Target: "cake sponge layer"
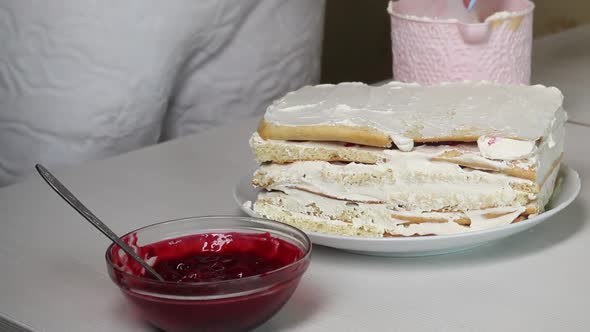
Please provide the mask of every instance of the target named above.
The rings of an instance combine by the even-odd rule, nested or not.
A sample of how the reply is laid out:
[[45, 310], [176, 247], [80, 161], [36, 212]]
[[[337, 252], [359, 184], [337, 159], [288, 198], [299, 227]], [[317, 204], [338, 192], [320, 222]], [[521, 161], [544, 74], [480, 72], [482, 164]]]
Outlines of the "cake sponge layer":
[[[250, 139], [250, 145], [257, 161], [261, 163], [269, 162], [283, 164], [299, 161], [308, 161], [349, 162], [369, 164], [376, 164], [391, 161], [395, 154], [388, 149], [357, 145], [339, 142], [305, 142], [270, 140], [263, 139], [255, 132]], [[423, 146], [415, 147], [410, 153], [420, 154], [431, 160], [444, 161], [471, 168], [476, 169], [493, 171], [525, 179], [536, 180], [537, 176], [537, 163], [535, 157], [522, 160], [510, 161], [489, 159], [481, 156], [477, 147], [472, 144], [459, 144], [447, 145], [443, 144], [435, 146]]]
[[376, 204], [360, 203], [334, 199], [295, 189], [288, 189], [284, 191], [260, 191], [257, 201], [253, 205], [254, 211], [260, 216], [290, 224], [308, 231], [345, 235], [378, 237], [391, 236], [415, 236], [453, 234], [496, 227], [520, 221], [542, 212], [549, 201], [555, 185], [559, 167], [555, 167], [538, 193], [537, 200], [521, 206], [502, 206], [494, 208], [453, 212], [429, 211], [418, 210], [412, 211], [400, 210], [393, 206], [386, 204]]
[[534, 182], [499, 174], [464, 168], [452, 163], [419, 160], [409, 159], [396, 162], [372, 165], [348, 163], [344, 164], [311, 161], [307, 162], [297, 162], [285, 165], [273, 164], [262, 165], [254, 174], [253, 182], [255, 186], [271, 190], [284, 191], [288, 189], [298, 189], [337, 199], [354, 202], [387, 204], [401, 210], [445, 211], [459, 211], [483, 209], [504, 206], [523, 206], [535, 200], [540, 187]]
[[345, 202], [331, 199], [308, 196], [304, 193], [297, 193], [290, 191], [289, 193], [275, 192], [261, 193], [254, 207], [256, 213], [266, 218], [288, 223], [294, 226], [310, 231], [317, 231], [343, 235], [357, 235], [378, 237], [395, 236], [437, 235], [463, 233], [472, 230], [480, 230], [507, 224], [524, 219], [528, 214], [527, 207], [508, 207], [473, 211], [466, 213], [420, 212], [410, 212], [392, 211], [384, 204], [370, 204]]

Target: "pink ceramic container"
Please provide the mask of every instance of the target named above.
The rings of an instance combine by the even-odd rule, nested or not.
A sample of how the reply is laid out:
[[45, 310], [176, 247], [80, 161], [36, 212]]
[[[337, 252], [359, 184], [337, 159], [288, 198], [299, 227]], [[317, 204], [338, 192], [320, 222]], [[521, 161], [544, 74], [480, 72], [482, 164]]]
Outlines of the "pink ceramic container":
[[450, 18], [447, 0], [400, 0], [391, 2], [388, 8], [391, 18], [391, 25], [394, 79], [403, 82], [417, 82], [423, 84], [434, 84], [440, 82], [466, 80], [487, 80], [502, 83], [530, 84], [531, 62], [532, 30], [534, 4], [528, 0], [479, 0], [475, 8], [474, 17], [475, 21], [470, 21], [464, 18]]

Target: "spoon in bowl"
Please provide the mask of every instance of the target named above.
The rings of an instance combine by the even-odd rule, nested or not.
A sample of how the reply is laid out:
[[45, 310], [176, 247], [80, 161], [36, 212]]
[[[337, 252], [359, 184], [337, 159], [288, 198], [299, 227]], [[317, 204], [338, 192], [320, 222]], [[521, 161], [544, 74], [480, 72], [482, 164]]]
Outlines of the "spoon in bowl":
[[80, 214], [94, 226], [136, 261], [149, 273], [158, 280], [164, 281], [160, 274], [155, 271], [150, 265], [137, 255], [138, 254], [120, 238], [107, 226], [101, 221], [65, 187], [62, 183], [49, 172], [44, 166], [37, 164], [35, 167], [38, 172], [41, 176], [54, 191]]
[[474, 10], [473, 9], [474, 7], [477, 1], [478, 0], [463, 0], [464, 4], [468, 11]]

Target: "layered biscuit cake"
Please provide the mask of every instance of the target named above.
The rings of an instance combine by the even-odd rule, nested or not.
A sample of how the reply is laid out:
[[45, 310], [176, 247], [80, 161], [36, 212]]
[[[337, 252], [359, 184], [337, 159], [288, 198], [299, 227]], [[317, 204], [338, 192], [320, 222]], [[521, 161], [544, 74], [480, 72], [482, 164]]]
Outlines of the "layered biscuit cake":
[[543, 86], [503, 85], [486, 82], [449, 83], [431, 86], [394, 82], [378, 87], [357, 83], [309, 86], [288, 94], [268, 107], [257, 132], [252, 135], [250, 143], [256, 159], [261, 165], [253, 176], [252, 184], [262, 189], [252, 209], [260, 216], [290, 224], [305, 230], [336, 234], [379, 237], [390, 236], [415, 236], [452, 234], [485, 229], [520, 221], [543, 211], [553, 191], [562, 156], [567, 115], [562, 107], [563, 96], [557, 88]]

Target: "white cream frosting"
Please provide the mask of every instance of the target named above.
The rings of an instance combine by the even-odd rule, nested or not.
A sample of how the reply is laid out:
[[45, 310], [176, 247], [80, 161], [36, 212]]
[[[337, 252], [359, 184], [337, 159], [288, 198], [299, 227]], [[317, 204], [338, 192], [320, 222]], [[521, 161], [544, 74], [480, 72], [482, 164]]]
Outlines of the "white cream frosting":
[[[559, 173], [561, 165], [558, 165], [552, 169], [551, 173], [549, 173], [546, 180], [537, 195], [537, 199], [536, 201], [539, 206], [544, 208], [546, 204], [547, 205], [554, 193], [555, 185], [558, 178]], [[545, 210], [539, 211], [541, 212]]]
[[552, 126], [551, 131], [540, 143], [535, 153], [526, 161], [535, 167], [537, 174], [536, 182], [541, 185], [546, 178], [547, 178], [554, 167], [554, 163], [559, 162], [564, 150], [566, 132], [564, 124], [567, 118], [563, 118], [558, 121], [552, 121]]
[[[395, 150], [380, 150], [387, 156], [388, 162], [376, 165], [370, 165], [317, 162], [302, 162], [285, 165], [266, 164], [259, 169], [263, 172], [279, 172], [275, 174], [266, 174], [272, 177], [277, 176], [280, 181], [269, 188], [283, 190], [286, 194], [283, 198], [286, 209], [293, 213], [305, 213], [305, 205], [312, 203], [317, 204], [327, 215], [338, 216], [349, 207], [346, 199], [357, 198], [373, 199], [390, 197], [385, 194], [402, 190], [402, 198], [406, 194], [414, 202], [402, 208], [393, 204], [369, 204], [360, 202], [354, 205], [364, 216], [353, 221], [353, 227], [370, 228], [403, 235], [423, 234], [452, 234], [495, 227], [511, 223], [528, 206], [536, 206], [540, 213], [551, 197], [559, 168], [554, 166], [563, 150], [565, 131], [563, 124], [555, 122], [555, 132], [541, 143], [528, 162], [538, 165], [538, 176], [535, 182], [515, 178], [501, 174], [464, 170], [457, 166], [446, 162], [431, 162], [430, 157], [447, 148], [459, 149], [460, 144], [451, 147], [437, 146], [420, 146], [411, 152], [402, 152]], [[334, 179], [340, 177], [344, 179], [367, 172], [379, 177], [388, 174], [388, 169], [392, 172], [389, 180], [380, 178], [372, 185], [363, 186], [338, 184]], [[449, 221], [445, 223], [426, 223], [403, 225], [407, 220], [399, 220], [391, 217], [394, 210], [396, 215], [407, 217], [436, 218], [445, 218]], [[487, 209], [466, 209], [465, 199], [477, 204], [485, 203], [480, 199], [486, 197], [485, 192], [491, 193], [490, 197], [499, 207]], [[428, 210], [448, 204], [452, 199], [463, 203], [460, 207], [464, 212], [448, 213], [432, 212]], [[526, 194], [513, 189], [510, 184], [533, 184], [542, 185], [537, 194]], [[513, 196], [500, 194], [503, 191], [511, 191], [521, 198], [525, 197], [529, 202], [511, 203], [501, 198]], [[334, 199], [292, 188], [303, 184], [304, 189], [331, 194], [343, 200]], [[338, 219], [312, 218], [317, 222], [322, 222], [337, 225], [347, 225]], [[472, 225], [468, 227], [452, 222], [465, 215], [471, 219]], [[479, 178], [476, 183], [466, 184], [472, 174], [480, 174], [487, 178]], [[477, 150], [476, 147], [466, 145], [461, 151]], [[265, 195], [285, 195], [278, 192], [270, 192]], [[484, 214], [498, 214], [493, 218], [486, 218]], [[294, 144], [312, 145], [316, 143], [303, 142]], [[461, 174], [467, 174], [467, 178], [456, 177]], [[436, 183], [426, 183], [429, 179], [436, 180]], [[403, 181], [391, 181], [399, 178], [403, 177]], [[317, 143], [331, 145], [340, 143]], [[399, 198], [399, 193], [391, 196]], [[496, 180], [490, 182], [489, 177]]]
[[[339, 215], [353, 211], [363, 217], [352, 220], [352, 227], [368, 229], [379, 233], [388, 232], [408, 236], [415, 234], [433, 234], [440, 235], [461, 233], [476, 230], [481, 230], [509, 224], [526, 210], [525, 206], [500, 206], [495, 208], [468, 210], [461, 212], [431, 212], [420, 209], [414, 210], [394, 210], [389, 204], [378, 204], [356, 203], [351, 205], [350, 202], [329, 198], [304, 191], [290, 188], [283, 188], [284, 192], [261, 192], [260, 198], [276, 197], [281, 200], [280, 206], [290, 213], [300, 214], [302, 218], [316, 222], [342, 226], [350, 224], [337, 219]], [[559, 169], [558, 167], [553, 169], [537, 195], [537, 199], [529, 204], [537, 207], [540, 213], [551, 197]], [[447, 222], [429, 222], [407, 225], [407, 217], [412, 217], [447, 220]], [[320, 218], [309, 214], [309, 206], [316, 206], [324, 213]], [[469, 217], [471, 221], [471, 226], [464, 226], [455, 222], [460, 218]], [[254, 210], [264, 216], [264, 209], [254, 203]]]
[[[268, 200], [274, 198], [275, 202], [280, 201], [278, 205], [290, 213], [299, 214], [301, 218], [315, 222], [343, 226], [351, 226], [355, 228], [361, 228], [381, 234], [385, 232], [407, 236], [416, 234], [423, 235], [429, 234], [442, 235], [454, 234], [487, 229], [511, 223], [524, 211], [524, 207], [502, 207], [470, 211], [466, 213], [444, 213], [413, 211], [393, 211], [384, 204], [366, 204], [360, 203], [352, 207], [348, 206], [346, 202], [315, 195], [304, 191], [290, 189], [286, 194], [277, 192], [262, 192], [258, 198]], [[429, 218], [447, 220], [446, 222], [428, 222], [408, 224], [408, 220], [395, 218], [395, 216], [422, 218]], [[359, 213], [363, 218], [354, 218], [351, 224], [333, 218], [343, 214]], [[311, 204], [323, 212], [321, 216], [315, 216], [308, 213]], [[455, 222], [457, 219], [468, 217], [472, 220], [470, 226], [461, 225]], [[255, 203], [254, 208], [255, 212], [264, 215], [265, 209]], [[487, 219], [487, 214], [495, 214]]]
[[553, 120], [563, 121], [567, 116], [562, 108], [563, 95], [557, 88], [538, 85], [502, 85], [489, 82], [460, 82], [426, 86], [410, 83], [393, 82], [380, 86], [369, 86], [362, 83], [342, 83], [335, 85], [328, 84], [304, 87], [277, 100], [267, 108], [264, 118], [269, 123], [286, 126], [340, 125], [373, 128], [391, 137], [393, 141], [400, 144], [400, 149], [408, 150], [410, 140], [429, 138], [447, 138], [467, 135], [476, 137], [487, 136], [503, 137], [534, 141], [549, 135]]
[[477, 143], [481, 155], [486, 158], [498, 160], [517, 160], [529, 158], [536, 150], [536, 141], [527, 141], [498, 137], [480, 136]]
[[[489, 159], [482, 156], [479, 149], [476, 144], [468, 143], [448, 145], [417, 145], [413, 150], [407, 153], [415, 153], [428, 155], [431, 158], [447, 158], [459, 164], [477, 164], [482, 169], [486, 170], [503, 171], [513, 168], [520, 168], [524, 170], [535, 170], [537, 166], [537, 155], [539, 151], [535, 151], [533, 155], [526, 159], [519, 160], [515, 163], [510, 161]], [[303, 142], [262, 139], [258, 133], [254, 133], [251, 138], [250, 143], [251, 146], [267, 144], [277, 145], [286, 151], [290, 151], [291, 148], [308, 149], [325, 149], [337, 151], [339, 149], [345, 148], [359, 152], [366, 152], [375, 156], [375, 159], [388, 160], [392, 158], [391, 154], [387, 153], [388, 149], [367, 146], [351, 145], [340, 142], [326, 142], [304, 141]], [[446, 152], [460, 152], [460, 155], [448, 156], [444, 157]]]
[[463, 168], [453, 163], [431, 161], [429, 154], [419, 150], [408, 153], [395, 150], [385, 150], [391, 157], [390, 161], [376, 165], [332, 163], [320, 161], [305, 161], [288, 164], [272, 164], [262, 165], [256, 173], [264, 178], [272, 180], [268, 189], [285, 191], [291, 188], [296, 188], [344, 200], [364, 202], [385, 202], [393, 206], [399, 206], [401, 210], [420, 210], [424, 211], [439, 210], [451, 208], [461, 210], [498, 206], [517, 206], [535, 199], [535, 193], [528, 193], [517, 190], [511, 185], [516, 184], [536, 188], [535, 182], [505, 175]]
[[[459, 155], [445, 157], [459, 164], [476, 165], [485, 170], [504, 171], [514, 168], [519, 168], [523, 170], [536, 172], [536, 183], [541, 184], [554, 164], [560, 157], [564, 149], [565, 133], [564, 123], [567, 117], [560, 120], [552, 121], [551, 131], [541, 142], [534, 145], [530, 154], [527, 153], [531, 145], [530, 141], [519, 141], [503, 138], [499, 138], [500, 144], [495, 144], [495, 151], [486, 150], [486, 146], [480, 148], [475, 144], [469, 143], [450, 145], [417, 145], [409, 154], [421, 155], [430, 159], [444, 157], [447, 152], [459, 152]], [[376, 155], [376, 159], [393, 162], [396, 155], [405, 155], [392, 153], [389, 149], [355, 145], [349, 146], [340, 142], [298, 142], [271, 140], [264, 140], [256, 132], [252, 137], [251, 144], [260, 144], [271, 143], [286, 147], [293, 146], [308, 149], [318, 148], [331, 149], [339, 149], [343, 148], [371, 153]], [[489, 137], [484, 136], [477, 141], [480, 146], [489, 141]], [[511, 160], [489, 159], [482, 155], [482, 151], [489, 157], [501, 157]], [[524, 149], [511, 150], [513, 145], [525, 145]], [[524, 157], [521, 159], [512, 160], [518, 157]]]
[[[384, 156], [384, 161], [375, 165], [332, 163], [317, 161], [296, 162], [284, 165], [265, 164], [257, 171], [273, 181], [267, 189], [284, 191], [292, 213], [302, 213], [306, 203], [318, 203], [329, 214], [336, 216], [346, 208], [347, 201], [358, 201], [358, 208], [363, 210], [364, 217], [353, 220], [353, 227], [373, 227], [402, 235], [425, 234], [451, 234], [494, 227], [510, 223], [530, 205], [542, 208], [551, 196], [558, 168], [553, 168], [563, 152], [567, 115], [561, 106], [563, 97], [558, 89], [541, 86], [506, 86], [489, 83], [451, 83], [428, 87], [394, 82], [380, 87], [372, 87], [359, 83], [348, 83], [305, 87], [274, 102], [267, 110], [264, 118], [267, 122], [285, 126], [334, 125], [369, 127], [388, 134], [399, 150], [394, 150], [354, 146], [350, 148], [366, 150]], [[518, 167], [537, 172], [536, 182], [501, 174], [464, 168], [452, 163], [432, 160], [446, 151], [460, 151], [459, 156], [451, 156], [454, 160], [489, 165], [491, 170]], [[447, 137], [466, 132], [479, 138], [476, 144], [462, 144], [447, 146], [414, 145], [414, 138]], [[398, 214], [447, 218], [449, 222], [403, 225], [407, 222], [390, 217], [393, 210]], [[283, 142], [287, 144], [298, 144], [306, 146], [342, 147], [343, 143], [309, 142]], [[471, 227], [462, 226], [452, 221], [466, 214], [472, 221]], [[430, 212], [452, 208], [456, 213]], [[523, 187], [535, 189], [530, 192], [521, 191]], [[330, 223], [346, 224], [334, 218]], [[386, 204], [367, 204], [367, 202], [386, 202]], [[318, 222], [326, 222], [326, 218], [316, 218]], [[498, 215], [489, 219], [490, 213]]]
[[[465, 214], [470, 218], [471, 222], [469, 228], [472, 230], [481, 230], [498, 226], [511, 223], [526, 210], [526, 207], [523, 206], [519, 207], [504, 207], [494, 208], [483, 210], [477, 210], [465, 211]], [[496, 214], [499, 216], [492, 218], [486, 218], [485, 215], [487, 214]]]

